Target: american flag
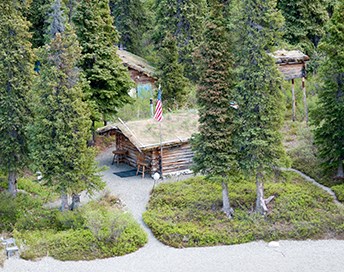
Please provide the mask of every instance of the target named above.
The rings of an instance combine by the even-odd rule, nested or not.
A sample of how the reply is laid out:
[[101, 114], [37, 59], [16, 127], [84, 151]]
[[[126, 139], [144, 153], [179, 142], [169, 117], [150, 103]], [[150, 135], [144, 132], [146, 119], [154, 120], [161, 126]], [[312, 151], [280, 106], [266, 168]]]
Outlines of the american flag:
[[158, 90], [158, 95], [156, 105], [154, 119], [155, 119], [159, 122], [163, 120], [162, 109], [162, 92], [160, 86]]

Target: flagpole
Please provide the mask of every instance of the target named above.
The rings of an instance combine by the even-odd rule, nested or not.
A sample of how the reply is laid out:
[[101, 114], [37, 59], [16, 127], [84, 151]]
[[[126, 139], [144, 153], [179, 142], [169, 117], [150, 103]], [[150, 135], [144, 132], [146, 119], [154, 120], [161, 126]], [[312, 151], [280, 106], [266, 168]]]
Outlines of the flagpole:
[[163, 119], [162, 112], [162, 96], [161, 85], [159, 84], [158, 94], [156, 108], [154, 118], [155, 119], [159, 122], [160, 143], [160, 154], [159, 158], [160, 166], [160, 173], [162, 179], [163, 171], [163, 164], [162, 166], [163, 160], [163, 155], [162, 136], [162, 127], [161, 123]]
[[160, 136], [160, 167], [161, 179], [163, 179], [163, 164], [162, 166], [163, 160], [163, 152], [162, 139], [162, 135], [161, 122], [159, 122]]

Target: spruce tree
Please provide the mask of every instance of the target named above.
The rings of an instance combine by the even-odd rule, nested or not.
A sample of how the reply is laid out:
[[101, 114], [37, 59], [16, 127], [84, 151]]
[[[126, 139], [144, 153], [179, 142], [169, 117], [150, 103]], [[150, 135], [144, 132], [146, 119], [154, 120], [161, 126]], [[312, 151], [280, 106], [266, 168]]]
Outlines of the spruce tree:
[[[86, 102], [83, 102], [82, 88], [83, 84], [80, 71], [77, 67], [77, 63], [81, 55], [81, 51], [75, 33], [68, 24], [61, 28], [57, 28], [52, 19], [49, 31], [51, 38], [51, 42], [39, 50], [38, 56], [42, 63], [41, 74], [37, 76], [32, 94], [32, 102], [31, 107], [34, 114], [34, 121], [29, 127], [30, 137], [30, 148], [33, 161], [37, 169], [42, 172], [46, 185], [51, 186], [61, 193], [61, 210], [68, 210], [68, 195], [72, 195], [73, 207], [77, 206], [78, 194], [85, 189], [89, 192], [102, 188], [103, 184], [99, 175], [99, 170], [94, 160], [95, 156], [94, 150], [87, 147], [87, 141], [91, 124]], [[55, 0], [53, 4], [57, 11], [50, 16], [56, 16], [59, 22], [65, 22], [58, 8], [60, 0]], [[57, 32], [63, 29], [63, 33]]]
[[110, 4], [111, 12], [114, 18], [115, 26], [120, 35], [119, 42], [120, 46], [133, 53], [138, 55], [142, 55], [143, 49], [143, 44], [142, 35], [147, 31], [149, 27], [147, 24], [149, 21], [143, 2], [140, 0], [131, 1], [133, 0], [110, 0]]
[[32, 0], [28, 13], [28, 19], [31, 23], [30, 30], [31, 33], [32, 31], [32, 40], [31, 40], [34, 48], [37, 48], [42, 46], [45, 44], [46, 40], [45, 41], [46, 29], [48, 28], [49, 24], [47, 21], [48, 15], [50, 11], [52, 0]]
[[153, 39], [156, 45], [156, 49], [159, 50], [168, 33], [172, 34], [176, 39], [178, 51], [178, 61], [183, 64], [185, 68], [185, 75], [192, 80], [197, 80], [198, 76], [195, 72], [195, 64], [193, 60], [192, 54], [196, 46], [200, 43], [202, 35], [201, 35], [207, 10], [207, 5], [205, 0], [191, 0], [187, 1], [183, 0], [157, 0], [154, 9], [156, 10], [155, 27], [153, 35]]
[[109, 0], [86, 0], [80, 2], [76, 10], [74, 21], [79, 42], [82, 48], [82, 53], [80, 62], [80, 66], [84, 71], [86, 78], [90, 85], [90, 89], [86, 90], [89, 104], [92, 108], [92, 120], [94, 129], [94, 122], [98, 120], [108, 120], [112, 115], [117, 113], [118, 108], [131, 101], [128, 93], [132, 85], [127, 69], [123, 66], [122, 62], [116, 53], [116, 43], [118, 43], [118, 34], [113, 25], [113, 19], [110, 14]]
[[227, 183], [230, 173], [233, 174], [237, 169], [232, 141], [232, 134], [235, 128], [233, 120], [235, 117], [235, 109], [230, 107], [230, 101], [233, 101], [235, 88], [233, 62], [233, 57], [231, 51], [230, 36], [225, 27], [225, 21], [223, 15], [223, 5], [219, 4], [219, 0], [211, 0], [211, 14], [205, 26], [204, 41], [197, 50], [201, 68], [201, 76], [197, 93], [197, 98], [199, 109], [199, 133], [193, 137], [194, 163], [194, 171], [206, 174], [208, 178], [221, 182], [223, 190], [223, 209], [227, 216], [231, 218], [233, 211], [230, 206]]
[[308, 54], [312, 53], [317, 46], [324, 32], [323, 28], [329, 17], [328, 14], [329, 0], [296, 0], [292, 1], [288, 0], [278, 0], [278, 7], [281, 11], [285, 19], [285, 38], [291, 45], [298, 45], [305, 49]]
[[315, 133], [315, 141], [319, 151], [320, 156], [324, 162], [325, 169], [332, 170], [337, 169], [337, 178], [344, 179], [343, 167], [344, 153], [344, 45], [344, 0], [339, 0], [336, 5], [331, 19], [325, 28], [326, 34], [319, 45], [319, 49], [324, 53], [325, 57], [320, 70], [320, 74], [323, 82], [318, 94], [319, 98], [316, 109], [312, 116], [315, 121], [316, 126]]
[[30, 90], [32, 84], [33, 70], [33, 54], [30, 43], [29, 24], [23, 16], [21, 12], [22, 7], [20, 1], [0, 1], [0, 35], [1, 39], [0, 48], [0, 142], [0, 169], [4, 171], [8, 174], [9, 191], [12, 195], [16, 195], [16, 183], [18, 172], [25, 165], [27, 157], [27, 138], [25, 132], [25, 127], [29, 121], [28, 100], [27, 92]]
[[159, 83], [161, 84], [163, 91], [164, 104], [167, 108], [172, 109], [176, 109], [181, 108], [185, 104], [187, 92], [186, 87], [189, 81], [183, 75], [184, 70], [182, 65], [178, 61], [178, 54], [177, 50], [176, 41], [172, 35], [169, 34], [166, 36], [158, 55], [159, 56], [158, 71]]
[[267, 211], [266, 202], [264, 199], [264, 191], [263, 180], [266, 175], [272, 172], [273, 168], [278, 165], [281, 158], [283, 158], [284, 153], [279, 130], [280, 130], [283, 120], [283, 99], [281, 91], [281, 76], [273, 60], [268, 53], [276, 42], [278, 37], [283, 20], [283, 18], [276, 8], [276, 0], [243, 0], [240, 7], [238, 26], [238, 46], [239, 66], [238, 70], [239, 75], [238, 94], [237, 101], [240, 107], [238, 112], [240, 119], [238, 124], [239, 128], [235, 134], [235, 144], [238, 150], [238, 161], [240, 167], [249, 178], [254, 177], [256, 181], [257, 194], [256, 207], [256, 212], [263, 214]]

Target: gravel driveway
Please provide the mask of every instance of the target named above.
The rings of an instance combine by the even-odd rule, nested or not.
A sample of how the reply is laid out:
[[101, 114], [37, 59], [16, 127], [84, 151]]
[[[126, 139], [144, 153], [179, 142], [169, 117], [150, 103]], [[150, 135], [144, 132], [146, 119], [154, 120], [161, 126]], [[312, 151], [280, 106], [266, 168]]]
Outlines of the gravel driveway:
[[109, 271], [122, 272], [146, 272], [199, 271], [216, 272], [220, 271], [267, 272], [271, 271], [282, 272], [344, 272], [344, 241], [333, 240], [311, 241], [281, 241], [273, 245], [263, 242], [254, 242], [240, 245], [177, 249], [166, 246], [157, 241], [142, 221], [142, 214], [149, 199], [149, 195], [154, 182], [150, 177], [143, 178], [139, 177], [120, 178], [112, 173], [130, 168], [122, 165], [120, 169], [115, 165], [111, 167], [111, 148], [99, 156], [98, 160], [101, 165], [109, 166], [108, 170], [104, 171], [103, 178], [107, 183], [107, 188], [114, 194], [120, 197], [137, 221], [142, 225], [149, 235], [149, 241], [147, 245], [134, 253], [125, 256], [91, 261], [71, 261], [63, 262], [47, 257], [35, 262], [12, 258], [6, 261], [4, 268], [0, 270], [5, 272], [105, 272]]

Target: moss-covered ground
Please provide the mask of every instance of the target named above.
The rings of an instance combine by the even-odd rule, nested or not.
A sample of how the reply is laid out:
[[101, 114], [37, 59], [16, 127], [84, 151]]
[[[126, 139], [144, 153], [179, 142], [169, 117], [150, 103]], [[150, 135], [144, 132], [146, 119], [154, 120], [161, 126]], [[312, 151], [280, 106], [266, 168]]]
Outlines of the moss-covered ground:
[[[128, 254], [142, 247], [147, 241], [147, 235], [129, 213], [125, 211], [116, 197], [106, 194], [99, 200], [90, 202], [75, 211], [61, 212], [57, 209], [46, 208], [44, 204], [49, 200], [53, 200], [55, 194], [38, 183], [27, 178], [19, 180], [18, 185], [21, 189], [15, 198], [9, 195], [6, 191], [0, 192], [0, 232], [6, 232], [6, 236], [13, 236], [20, 248], [20, 257], [27, 259], [35, 259], [47, 256], [51, 256], [60, 260], [88, 260]], [[2, 187], [7, 185], [2, 181]]]
[[264, 217], [253, 212], [255, 199], [255, 185], [253, 181], [247, 181], [241, 178], [229, 181], [229, 194], [232, 205], [236, 213], [233, 220], [227, 219], [221, 210], [222, 202], [221, 185], [207, 181], [202, 177], [196, 177], [175, 183], [160, 184], [153, 192], [147, 210], [144, 215], [144, 220], [159, 240], [165, 244], [175, 247], [207, 246], [236, 244], [259, 240], [269, 241], [283, 239], [292, 239], [301, 240], [305, 239], [344, 238], [344, 209], [333, 203], [333, 199], [328, 194], [317, 187], [306, 182], [294, 173], [281, 173], [278, 177], [265, 182], [265, 196], [275, 195], [275, 199], [269, 204], [269, 213]]

